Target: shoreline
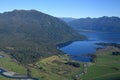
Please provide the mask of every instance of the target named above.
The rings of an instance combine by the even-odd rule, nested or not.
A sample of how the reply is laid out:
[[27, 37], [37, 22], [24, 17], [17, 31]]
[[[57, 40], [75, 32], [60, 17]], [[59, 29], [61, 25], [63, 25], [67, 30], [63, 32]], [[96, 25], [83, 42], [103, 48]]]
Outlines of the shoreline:
[[90, 32], [101, 33], [120, 33], [120, 32], [103, 32], [92, 30], [75, 30], [78, 32]]
[[[93, 53], [92, 53], [88, 54], [90, 53], [83, 54], [79, 57], [83, 57], [81, 56], [86, 57], [90, 57], [90, 61], [82, 61], [74, 59], [72, 58], [74, 57], [78, 57], [80, 56], [75, 55], [71, 55], [67, 53], [66, 52], [65, 54], [69, 55], [72, 60], [83, 62], [91, 62], [95, 59], [93, 58], [96, 58], [96, 53], [98, 50], [107, 48], [107, 46], [113, 46], [119, 48], [120, 48], [120, 44], [118, 43], [111, 43], [107, 42], [109, 43], [103, 42], [96, 42], [95, 45], [99, 45], [102, 46], [95, 49], [97, 50]], [[58, 50], [59, 49], [63, 47], [67, 46], [75, 41], [71, 41], [64, 43], [56, 45], [58, 46]], [[77, 40], [76, 39], [76, 41], [77, 41]], [[84, 39], [84, 41], [85, 41], [85, 40]], [[61, 51], [62, 50], [60, 50], [60, 51]], [[64, 53], [63, 51], [62, 52]]]

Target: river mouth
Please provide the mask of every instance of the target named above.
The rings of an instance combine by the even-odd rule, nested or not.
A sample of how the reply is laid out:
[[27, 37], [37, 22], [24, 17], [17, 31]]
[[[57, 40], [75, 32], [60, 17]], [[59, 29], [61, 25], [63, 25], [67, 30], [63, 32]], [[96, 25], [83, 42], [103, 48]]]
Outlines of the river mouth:
[[96, 50], [99, 49], [107, 47], [103, 45], [99, 45], [95, 43], [114, 43], [119, 44], [120, 42], [120, 34], [118, 33], [106, 33], [92, 32], [81, 32], [83, 33], [79, 33], [84, 35], [87, 36], [88, 40], [80, 41], [75, 41], [65, 46], [65, 44], [63, 47], [59, 47], [60, 50], [69, 55], [70, 55], [70, 57], [74, 60], [85, 62], [91, 62], [92, 58], [89, 56], [86, 55], [89, 54], [95, 54]]

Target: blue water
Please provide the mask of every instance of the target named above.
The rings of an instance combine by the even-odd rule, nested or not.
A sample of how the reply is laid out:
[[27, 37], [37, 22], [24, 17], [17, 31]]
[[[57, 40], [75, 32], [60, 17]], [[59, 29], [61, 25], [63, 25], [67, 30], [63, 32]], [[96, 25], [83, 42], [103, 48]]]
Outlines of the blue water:
[[95, 44], [96, 43], [104, 42], [111, 43], [120, 43], [120, 33], [107, 33], [93, 32], [83, 32], [79, 33], [82, 34], [86, 36], [87, 36], [88, 40], [82, 41], [76, 41], [64, 47], [60, 48], [60, 50], [72, 56], [70, 57], [75, 60], [86, 62], [92, 61], [91, 60], [91, 58], [84, 55], [87, 54], [89, 54], [87, 53], [91, 54], [95, 53], [96, 49], [101, 47], [103, 47]]

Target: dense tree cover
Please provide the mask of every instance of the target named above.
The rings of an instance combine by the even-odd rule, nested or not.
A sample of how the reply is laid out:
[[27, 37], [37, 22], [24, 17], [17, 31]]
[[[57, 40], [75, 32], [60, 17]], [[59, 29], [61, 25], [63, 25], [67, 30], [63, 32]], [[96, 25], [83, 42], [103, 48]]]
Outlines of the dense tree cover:
[[3, 50], [10, 53], [12, 57], [19, 61], [20, 63], [24, 63], [25, 64], [34, 62], [43, 57], [44, 57], [61, 53], [57, 48], [56, 45], [60, 43], [66, 42], [71, 40], [82, 39], [85, 37], [83, 36], [81, 36], [70, 27], [64, 22], [63, 21], [59, 19], [43, 13], [33, 10], [25, 11], [27, 10], [13, 10], [15, 11], [2, 13], [0, 15], [0, 50]]
[[119, 52], [115, 51], [117, 52], [112, 52], [112, 55], [120, 55], [120, 52]]
[[80, 63], [76, 62], [68, 62], [64, 64], [70, 65], [74, 67], [80, 67]]
[[78, 19], [68, 22], [69, 25], [74, 28], [78, 30], [89, 30], [103, 32], [120, 32], [120, 18], [118, 17], [109, 17], [103, 16], [105, 17], [95, 18], [82, 18]]

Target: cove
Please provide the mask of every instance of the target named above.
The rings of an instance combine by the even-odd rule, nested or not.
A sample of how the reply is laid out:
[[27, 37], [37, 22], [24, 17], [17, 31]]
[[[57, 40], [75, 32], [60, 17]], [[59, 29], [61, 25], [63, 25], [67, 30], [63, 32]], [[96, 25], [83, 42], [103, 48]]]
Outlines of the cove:
[[95, 32], [81, 32], [79, 33], [85, 35], [88, 39], [89, 40], [81, 41], [75, 41], [68, 45], [61, 47], [60, 46], [60, 50], [67, 54], [69, 54], [73, 60], [76, 60], [84, 62], [89, 62], [91, 61], [91, 57], [84, 56], [87, 54], [94, 54], [96, 52], [97, 48], [104, 48], [104, 46], [97, 45], [96, 43], [120, 43], [120, 33], [109, 33]]

